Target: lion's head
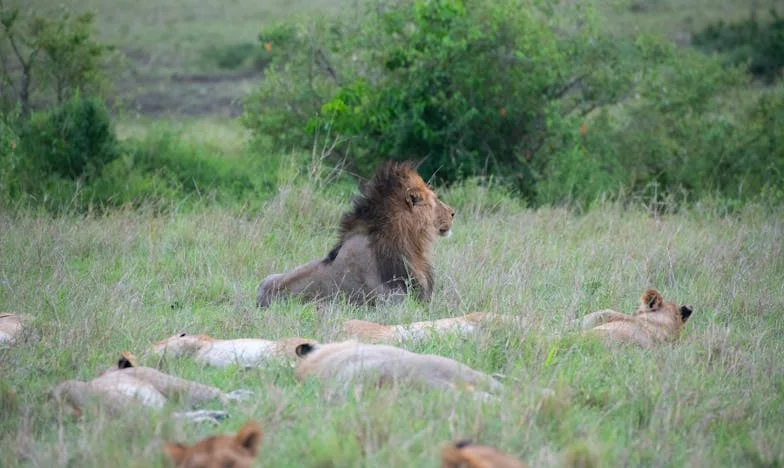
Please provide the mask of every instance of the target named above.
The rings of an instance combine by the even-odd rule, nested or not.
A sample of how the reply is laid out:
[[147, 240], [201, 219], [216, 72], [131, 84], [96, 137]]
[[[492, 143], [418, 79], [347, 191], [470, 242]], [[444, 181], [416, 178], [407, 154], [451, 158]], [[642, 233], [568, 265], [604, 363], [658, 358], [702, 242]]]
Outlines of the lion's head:
[[251, 467], [258, 452], [258, 446], [263, 435], [262, 430], [255, 421], [247, 421], [234, 436], [219, 435], [210, 437], [191, 446], [179, 443], [166, 443], [164, 449], [176, 467], [199, 468], [219, 468], [229, 466], [237, 468]]
[[679, 319], [681, 323], [685, 323], [693, 311], [693, 307], [690, 305], [677, 306], [674, 302], [664, 300], [660, 292], [655, 289], [651, 289], [644, 292], [640, 299], [640, 305], [634, 315], [653, 313], [665, 313]]
[[524, 468], [526, 465], [490, 446], [478, 445], [474, 444], [469, 441], [461, 441], [456, 443], [443, 446], [441, 450], [441, 468], [483, 468], [487, 467], [500, 468]]
[[406, 282], [409, 277], [425, 299], [429, 298], [432, 292], [433, 273], [430, 258], [433, 240], [438, 236], [449, 237], [455, 212], [452, 208], [440, 200], [434, 191], [432, 191], [417, 172], [412, 162], [399, 163], [390, 161], [381, 166], [370, 180], [361, 186], [361, 196], [355, 199], [352, 211], [344, 215], [341, 221], [339, 244], [329, 256], [333, 259], [347, 238], [356, 234], [368, 234], [371, 239], [371, 247], [375, 254], [382, 281], [391, 286], [406, 289]]

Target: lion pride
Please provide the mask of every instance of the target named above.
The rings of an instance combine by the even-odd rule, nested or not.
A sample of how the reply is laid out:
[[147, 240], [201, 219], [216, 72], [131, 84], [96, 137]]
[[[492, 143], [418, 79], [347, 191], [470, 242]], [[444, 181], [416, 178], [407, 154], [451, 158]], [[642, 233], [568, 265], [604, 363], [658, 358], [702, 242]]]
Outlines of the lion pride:
[[263, 436], [262, 430], [256, 422], [249, 420], [242, 426], [234, 436], [219, 435], [210, 437], [191, 446], [180, 443], [173, 443], [167, 442], [164, 447], [165, 452], [178, 468], [247, 468], [251, 466], [258, 453], [258, 446]]
[[582, 328], [588, 333], [596, 335], [606, 341], [618, 343], [634, 344], [646, 347], [667, 342], [673, 342], [678, 340], [682, 327], [692, 313], [693, 309], [690, 305], [677, 306], [674, 302], [664, 301], [660, 292], [655, 289], [651, 289], [644, 292], [640, 299], [640, 305], [633, 315], [629, 315], [610, 310], [603, 310], [592, 313], [582, 319]]
[[450, 235], [455, 211], [439, 199], [418, 174], [412, 162], [388, 162], [380, 167], [369, 182], [361, 186], [361, 195], [353, 202], [353, 209], [341, 218], [338, 242], [325, 258], [312, 261], [287, 273], [270, 275], [259, 285], [257, 293], [257, 306], [266, 307], [277, 297], [298, 295], [308, 300], [333, 296], [342, 291], [350, 301], [371, 301], [380, 296], [395, 296], [407, 292], [410, 285], [420, 300], [429, 301], [432, 294], [434, 277], [431, 259], [433, 241], [438, 236], [446, 237]]
[[500, 452], [493, 447], [481, 445], [475, 445], [468, 441], [463, 441], [444, 446], [441, 450], [441, 468], [526, 468], [525, 464], [511, 457]]

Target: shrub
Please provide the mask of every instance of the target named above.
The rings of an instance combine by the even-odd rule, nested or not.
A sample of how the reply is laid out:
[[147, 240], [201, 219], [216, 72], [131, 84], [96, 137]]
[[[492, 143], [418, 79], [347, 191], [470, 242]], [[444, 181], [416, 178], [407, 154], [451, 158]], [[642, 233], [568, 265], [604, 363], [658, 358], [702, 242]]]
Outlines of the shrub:
[[734, 23], [727, 23], [720, 21], [710, 25], [694, 35], [692, 41], [694, 45], [704, 50], [720, 52], [725, 55], [727, 63], [738, 65], [748, 65], [749, 71], [755, 75], [770, 81], [781, 77], [781, 73], [784, 68], [784, 18], [779, 17], [775, 10], [771, 10], [772, 20], [767, 24], [759, 22], [755, 17]]
[[207, 199], [221, 203], [242, 201], [250, 197], [256, 197], [264, 193], [272, 193], [274, 186], [274, 171], [268, 172], [256, 170], [244, 161], [221, 160], [220, 155], [207, 154], [203, 148], [185, 142], [175, 133], [165, 131], [154, 133], [142, 140], [128, 140], [122, 144], [122, 156], [105, 167], [100, 176], [87, 188], [89, 203], [101, 206], [110, 206], [154, 204], [162, 207], [174, 203], [181, 203], [188, 199], [201, 200]]
[[603, 33], [591, 9], [582, 2], [490, 0], [371, 0], [366, 6], [338, 18], [285, 29], [261, 88], [247, 102], [244, 122], [258, 140], [270, 141], [279, 148], [320, 146], [326, 138], [334, 143], [333, 155], [364, 176], [384, 158], [420, 160], [422, 176], [449, 183], [474, 175], [492, 176], [535, 204], [590, 202], [606, 194], [623, 191], [655, 197], [683, 194], [685, 199], [717, 195], [744, 199], [758, 195], [762, 187], [784, 185], [773, 176], [781, 172], [780, 149], [768, 144], [768, 157], [763, 157], [762, 142], [780, 141], [780, 112], [764, 103], [780, 93], [774, 89], [752, 107], [736, 105], [748, 81], [743, 70], [693, 49], [678, 48], [664, 38], [646, 36], [623, 40]]
[[108, 111], [103, 103], [95, 98], [83, 98], [77, 95], [53, 110], [34, 115], [25, 127], [23, 140], [25, 153], [35, 160], [42, 175], [54, 174], [73, 180], [93, 177], [100, 172], [101, 168], [118, 156], [117, 140]]

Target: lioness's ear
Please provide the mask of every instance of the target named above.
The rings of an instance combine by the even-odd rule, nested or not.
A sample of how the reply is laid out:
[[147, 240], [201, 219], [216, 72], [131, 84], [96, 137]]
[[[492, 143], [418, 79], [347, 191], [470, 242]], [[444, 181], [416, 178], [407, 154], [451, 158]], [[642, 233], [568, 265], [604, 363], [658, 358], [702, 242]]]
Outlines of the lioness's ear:
[[260, 427], [255, 421], [249, 420], [241, 427], [235, 436], [235, 443], [247, 449], [250, 454], [255, 457], [257, 453], [258, 446], [263, 436], [263, 433]]
[[468, 446], [472, 445], [472, 441], [469, 439], [465, 440], [462, 440], [455, 443], [455, 447], [458, 449], [461, 449]]
[[122, 354], [118, 362], [118, 368], [123, 369], [133, 367], [137, 366], [136, 365], [135, 357], [129, 352], [125, 351]]
[[165, 453], [171, 458], [175, 465], [180, 465], [184, 461], [188, 447], [180, 443], [172, 443], [166, 442], [164, 448]]
[[681, 317], [683, 322], [685, 323], [692, 313], [694, 308], [690, 305], [683, 305], [680, 309]]
[[305, 343], [298, 345], [295, 349], [295, 353], [298, 357], [303, 358], [305, 357], [313, 351], [315, 350], [315, 346], [309, 343]]

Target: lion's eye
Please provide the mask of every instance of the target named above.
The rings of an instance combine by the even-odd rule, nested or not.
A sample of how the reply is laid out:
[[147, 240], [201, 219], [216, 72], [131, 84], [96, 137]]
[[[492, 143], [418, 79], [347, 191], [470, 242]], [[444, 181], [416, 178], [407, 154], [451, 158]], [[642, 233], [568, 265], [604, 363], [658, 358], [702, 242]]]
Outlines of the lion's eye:
[[178, 336], [181, 337], [185, 337], [186, 335], [186, 333], [182, 333]]

